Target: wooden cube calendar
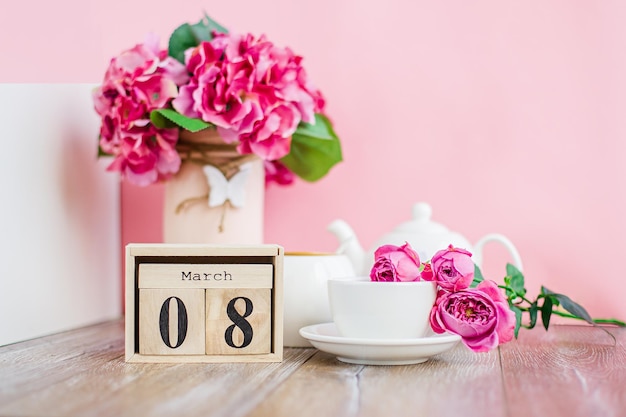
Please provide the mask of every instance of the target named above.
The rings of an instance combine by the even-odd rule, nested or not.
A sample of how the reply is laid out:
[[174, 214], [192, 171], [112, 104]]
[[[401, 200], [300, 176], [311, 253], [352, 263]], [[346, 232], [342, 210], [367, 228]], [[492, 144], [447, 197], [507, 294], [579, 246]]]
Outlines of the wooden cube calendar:
[[276, 245], [222, 246], [198, 244], [129, 244], [126, 248], [126, 329], [125, 358], [127, 362], [278, 362], [282, 360], [283, 338], [283, 248]]

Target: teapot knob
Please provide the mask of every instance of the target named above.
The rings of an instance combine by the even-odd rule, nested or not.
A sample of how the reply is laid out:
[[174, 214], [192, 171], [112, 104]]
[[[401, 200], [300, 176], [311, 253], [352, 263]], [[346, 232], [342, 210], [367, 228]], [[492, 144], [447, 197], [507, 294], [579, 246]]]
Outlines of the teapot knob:
[[424, 223], [429, 222], [432, 215], [432, 209], [430, 205], [424, 202], [420, 202], [415, 204], [412, 209], [413, 219], [418, 222], [422, 222]]

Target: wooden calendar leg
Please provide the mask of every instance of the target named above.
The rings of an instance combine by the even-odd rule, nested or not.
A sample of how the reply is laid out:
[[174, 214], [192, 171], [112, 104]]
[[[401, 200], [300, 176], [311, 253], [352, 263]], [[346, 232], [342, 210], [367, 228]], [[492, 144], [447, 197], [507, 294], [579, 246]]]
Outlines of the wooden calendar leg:
[[231, 355], [258, 354], [269, 353], [271, 348], [271, 289], [206, 289], [206, 354], [212, 355], [227, 354]]
[[139, 354], [168, 355], [191, 355], [196, 354], [203, 355], [205, 350], [205, 297], [203, 289], [139, 289]]

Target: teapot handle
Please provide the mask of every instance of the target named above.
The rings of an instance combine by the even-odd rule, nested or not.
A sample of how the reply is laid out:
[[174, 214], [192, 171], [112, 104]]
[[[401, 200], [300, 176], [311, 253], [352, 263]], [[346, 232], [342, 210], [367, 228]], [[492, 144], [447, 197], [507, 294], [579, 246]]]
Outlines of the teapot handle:
[[504, 236], [500, 234], [488, 234], [479, 240], [473, 247], [474, 251], [473, 256], [475, 262], [480, 268], [482, 261], [482, 256], [483, 246], [487, 243], [491, 241], [497, 242], [503, 245], [507, 250], [511, 256], [514, 264], [521, 272], [523, 268], [522, 262], [519, 253], [513, 244], [509, 239]]

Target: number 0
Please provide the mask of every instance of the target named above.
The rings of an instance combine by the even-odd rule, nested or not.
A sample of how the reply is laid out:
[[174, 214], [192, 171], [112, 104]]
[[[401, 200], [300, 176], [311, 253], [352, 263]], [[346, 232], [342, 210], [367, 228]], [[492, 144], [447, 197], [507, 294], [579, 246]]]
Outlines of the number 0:
[[[182, 300], [173, 296], [166, 299], [162, 305], [160, 312], [159, 322], [160, 334], [162, 339], [166, 346], [175, 349], [182, 345], [186, 337], [188, 325], [188, 320], [186, 308]], [[175, 299], [177, 303], [178, 319], [177, 341], [175, 346], [172, 346], [170, 342], [169, 325], [170, 318], [169, 309], [171, 299]]]

